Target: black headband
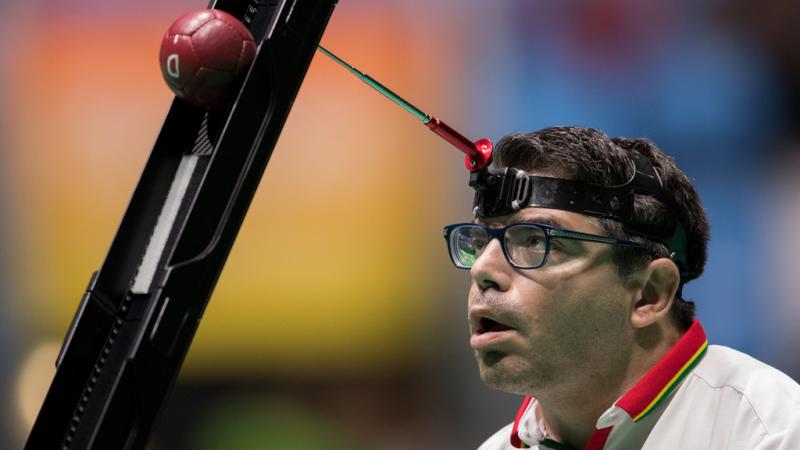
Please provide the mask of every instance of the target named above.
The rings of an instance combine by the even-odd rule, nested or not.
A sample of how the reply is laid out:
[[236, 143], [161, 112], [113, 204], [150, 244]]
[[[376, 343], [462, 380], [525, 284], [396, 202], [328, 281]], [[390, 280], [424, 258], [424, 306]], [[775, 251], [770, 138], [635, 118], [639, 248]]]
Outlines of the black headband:
[[684, 273], [687, 269], [686, 260], [686, 236], [682, 225], [674, 218], [662, 227], [634, 225], [633, 216], [634, 212], [633, 205], [635, 195], [651, 196], [662, 202], [669, 211], [675, 212], [675, 204], [665, 190], [661, 179], [646, 156], [633, 152], [632, 157], [634, 174], [626, 183], [616, 186], [601, 186], [577, 181], [530, 175], [523, 171], [512, 168], [495, 169], [489, 167], [471, 172], [469, 185], [476, 191], [473, 211], [476, 217], [485, 218], [512, 214], [524, 208], [532, 206], [565, 210], [620, 222], [626, 232], [664, 243], [670, 250], [673, 258]]

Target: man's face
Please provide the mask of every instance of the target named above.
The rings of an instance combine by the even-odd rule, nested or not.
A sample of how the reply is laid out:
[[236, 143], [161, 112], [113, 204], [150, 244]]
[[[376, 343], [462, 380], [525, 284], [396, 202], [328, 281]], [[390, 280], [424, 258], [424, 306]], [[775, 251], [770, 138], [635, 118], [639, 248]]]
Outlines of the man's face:
[[[548, 262], [540, 269], [517, 269], [508, 263], [497, 240], [492, 240], [470, 270], [472, 279], [468, 304], [472, 346], [475, 351], [482, 379], [488, 386], [508, 392], [534, 395], [538, 391], [574, 385], [574, 380], [602, 373], [604, 369], [624, 365], [632, 335], [629, 319], [635, 289], [632, 282], [621, 279], [612, 258], [611, 245], [571, 240], [554, 240]], [[545, 224], [560, 228], [595, 234], [604, 234], [587, 216], [560, 210], [533, 207], [524, 209], [512, 215], [479, 221], [493, 228], [521, 222]]]

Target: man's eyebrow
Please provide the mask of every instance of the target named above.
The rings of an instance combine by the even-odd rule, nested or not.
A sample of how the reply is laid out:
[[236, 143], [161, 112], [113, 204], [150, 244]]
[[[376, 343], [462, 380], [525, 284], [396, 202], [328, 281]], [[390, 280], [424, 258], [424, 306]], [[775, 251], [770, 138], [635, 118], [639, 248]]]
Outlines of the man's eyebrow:
[[548, 217], [516, 217], [511, 219], [509, 224], [525, 223], [534, 224], [539, 224], [546, 225], [558, 228], [565, 228], [558, 220]]
[[[532, 217], [515, 217], [509, 220], [508, 225], [523, 223], [530, 224], [539, 224], [551, 226], [557, 228], [564, 228], [563, 224], [557, 220], [553, 218], [541, 216], [536, 216]], [[485, 224], [487, 223], [479, 218], [473, 218], [471, 223], [476, 224]]]

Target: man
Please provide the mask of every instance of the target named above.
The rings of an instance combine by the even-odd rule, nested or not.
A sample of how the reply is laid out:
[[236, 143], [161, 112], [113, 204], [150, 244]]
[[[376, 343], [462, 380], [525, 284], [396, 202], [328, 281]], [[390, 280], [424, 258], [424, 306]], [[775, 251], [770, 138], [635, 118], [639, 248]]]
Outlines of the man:
[[694, 318], [694, 304], [681, 298], [682, 285], [703, 273], [709, 227], [696, 190], [672, 160], [645, 139], [610, 138], [593, 128], [561, 127], [505, 137], [496, 145], [491, 169], [473, 172], [470, 184], [476, 189], [475, 222], [445, 227], [450, 256], [457, 267], [470, 270], [472, 281], [468, 302], [471, 339], [482, 379], [489, 387], [526, 396], [514, 421], [484, 442], [481, 450], [523, 448], [584, 449], [800, 449], [800, 386], [784, 374], [744, 354], [722, 346], [708, 346], [702, 326]]

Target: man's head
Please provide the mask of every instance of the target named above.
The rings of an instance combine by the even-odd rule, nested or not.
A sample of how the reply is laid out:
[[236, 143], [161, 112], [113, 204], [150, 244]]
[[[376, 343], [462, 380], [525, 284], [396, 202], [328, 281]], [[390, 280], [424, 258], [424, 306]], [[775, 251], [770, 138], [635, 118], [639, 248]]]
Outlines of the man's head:
[[[497, 240], [490, 241], [471, 269], [470, 313], [474, 347], [478, 354], [482, 377], [489, 384], [505, 390], [528, 392], [564, 377], [569, 365], [624, 365], [626, 344], [642, 337], [642, 329], [650, 329], [652, 324], [667, 322], [679, 330], [687, 328], [693, 319], [693, 304], [677, 297], [681, 284], [700, 275], [705, 264], [708, 224], [696, 191], [672, 160], [645, 139], [610, 138], [593, 128], [561, 127], [504, 137], [498, 144], [493, 155], [495, 168], [515, 168], [533, 175], [578, 181], [595, 185], [616, 186], [626, 183], [633, 175], [632, 155], [636, 152], [647, 158], [660, 178], [669, 206], [650, 196], [635, 195], [633, 213], [627, 227], [617, 221], [556, 209], [528, 207], [506, 216], [479, 219], [478, 222], [493, 228], [506, 226], [513, 222], [528, 222], [549, 224], [561, 228], [636, 242], [642, 246], [613, 245], [566, 239], [554, 239], [548, 263], [539, 269], [519, 269], [508, 264]], [[682, 278], [665, 244], [624, 230], [654, 228], [678, 221], [686, 233], [686, 272]], [[514, 329], [504, 334], [483, 332], [494, 327]]]

